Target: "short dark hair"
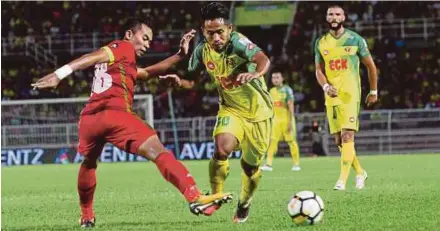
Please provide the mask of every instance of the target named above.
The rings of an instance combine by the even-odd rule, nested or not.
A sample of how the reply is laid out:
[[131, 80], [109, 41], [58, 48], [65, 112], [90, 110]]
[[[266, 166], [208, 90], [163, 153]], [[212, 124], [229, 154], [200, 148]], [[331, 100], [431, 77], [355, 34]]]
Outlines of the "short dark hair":
[[345, 15], [345, 10], [342, 5], [343, 4], [336, 3], [332, 3], [334, 4], [329, 4], [327, 8], [327, 10], [331, 8], [339, 8], [343, 10]]
[[284, 72], [281, 68], [277, 67], [274, 67], [271, 71], [271, 75], [275, 74], [276, 73], [280, 73], [282, 76], [284, 78], [283, 74], [284, 76]]
[[201, 24], [203, 25], [206, 20], [212, 20], [220, 18], [222, 18], [227, 21], [229, 21], [229, 9], [224, 5], [220, 3], [216, 2], [212, 2], [202, 7], [200, 16]]
[[121, 37], [124, 38], [125, 34], [126, 31], [129, 30], [133, 31], [133, 33], [137, 32], [140, 28], [141, 29], [143, 24], [151, 28], [151, 23], [149, 19], [145, 18], [129, 18], [123, 25], [121, 28], [120, 32], [119, 32]]

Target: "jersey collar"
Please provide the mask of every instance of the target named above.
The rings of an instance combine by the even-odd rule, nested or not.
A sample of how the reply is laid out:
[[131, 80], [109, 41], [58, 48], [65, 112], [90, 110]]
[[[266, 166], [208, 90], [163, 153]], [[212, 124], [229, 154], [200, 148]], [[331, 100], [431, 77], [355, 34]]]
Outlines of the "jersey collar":
[[337, 37], [333, 35], [329, 30], [328, 34], [329, 34], [335, 39], [337, 40], [341, 38], [346, 32], [347, 31], [344, 27], [343, 30], [344, 28], [343, 32], [344, 33], [342, 33]]

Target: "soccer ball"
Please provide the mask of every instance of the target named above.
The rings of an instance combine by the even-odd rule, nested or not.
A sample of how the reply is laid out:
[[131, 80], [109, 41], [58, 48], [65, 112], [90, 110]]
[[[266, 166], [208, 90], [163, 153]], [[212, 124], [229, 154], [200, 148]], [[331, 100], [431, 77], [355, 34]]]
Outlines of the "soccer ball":
[[314, 192], [308, 191], [302, 191], [297, 193], [290, 199], [288, 203], [287, 208], [288, 213], [292, 219], [293, 222], [298, 225], [301, 224], [309, 224], [311, 225], [316, 224], [322, 221], [324, 213], [324, 205], [323, 201], [320, 196], [316, 195]]

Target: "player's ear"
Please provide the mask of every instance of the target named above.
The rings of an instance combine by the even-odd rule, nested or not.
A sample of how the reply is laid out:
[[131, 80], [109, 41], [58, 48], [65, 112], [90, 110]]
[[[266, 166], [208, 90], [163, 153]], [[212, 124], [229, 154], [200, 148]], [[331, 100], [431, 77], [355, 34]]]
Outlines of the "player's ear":
[[127, 30], [125, 33], [125, 38], [129, 40], [131, 40], [133, 36], [134, 35], [132, 30]]
[[228, 28], [231, 32], [232, 31], [233, 25], [232, 24], [228, 24]]
[[206, 39], [205, 29], [204, 31], [204, 26], [201, 26], [200, 29], [202, 34]]

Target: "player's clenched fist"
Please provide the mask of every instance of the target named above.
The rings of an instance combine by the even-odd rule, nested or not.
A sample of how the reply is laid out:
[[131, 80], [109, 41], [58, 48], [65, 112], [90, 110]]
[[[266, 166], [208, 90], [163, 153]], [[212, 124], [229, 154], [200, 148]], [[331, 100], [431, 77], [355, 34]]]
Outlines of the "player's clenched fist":
[[366, 100], [365, 102], [368, 107], [372, 106], [373, 104], [377, 102], [378, 98], [378, 97], [377, 93], [371, 92], [367, 95]]
[[51, 73], [40, 79], [36, 82], [30, 85], [32, 86], [32, 87], [41, 89], [44, 88], [49, 88], [53, 87], [54, 88], [59, 84], [60, 80], [55, 73]]
[[323, 87], [324, 92], [328, 95], [333, 98], [333, 97], [337, 97], [338, 96], [338, 92], [336, 88], [336, 87], [333, 86], [329, 84], [325, 84]]

